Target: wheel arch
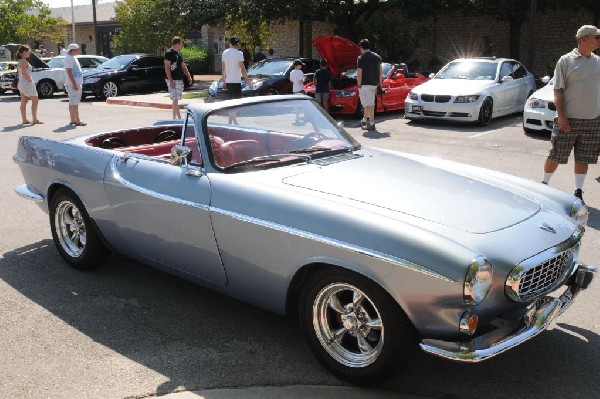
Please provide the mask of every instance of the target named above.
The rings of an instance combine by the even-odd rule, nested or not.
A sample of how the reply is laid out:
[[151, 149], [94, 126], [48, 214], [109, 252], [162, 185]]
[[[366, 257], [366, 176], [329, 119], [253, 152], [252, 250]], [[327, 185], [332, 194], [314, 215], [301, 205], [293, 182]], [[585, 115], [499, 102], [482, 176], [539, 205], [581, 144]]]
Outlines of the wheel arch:
[[102, 242], [111, 252], [116, 252], [105, 238], [101, 231], [98, 227], [94, 219], [87, 210], [88, 208], [81, 194], [77, 188], [67, 182], [60, 181], [52, 183], [48, 188], [47, 193], [47, 198], [46, 202], [49, 210], [53, 199], [57, 192], [63, 189], [69, 191], [76, 199], [80, 201], [84, 208], [84, 210], [88, 215], [94, 230]]

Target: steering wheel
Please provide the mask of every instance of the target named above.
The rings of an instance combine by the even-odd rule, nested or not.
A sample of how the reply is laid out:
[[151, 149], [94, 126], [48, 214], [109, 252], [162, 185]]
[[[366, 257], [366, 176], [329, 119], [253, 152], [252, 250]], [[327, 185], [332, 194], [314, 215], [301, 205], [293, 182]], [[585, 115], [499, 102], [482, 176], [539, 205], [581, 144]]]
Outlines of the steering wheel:
[[326, 139], [326, 136], [323, 134], [319, 132], [311, 132], [303, 137], [302, 141], [313, 141], [313, 144], [315, 144]]
[[181, 136], [173, 130], [164, 130], [156, 135], [154, 142], [157, 143], [168, 141], [171, 141], [179, 138]]
[[127, 145], [125, 141], [119, 138], [115, 137], [110, 137], [104, 140], [103, 140], [101, 144], [101, 148], [108, 149], [110, 149], [122, 147], [126, 147]]

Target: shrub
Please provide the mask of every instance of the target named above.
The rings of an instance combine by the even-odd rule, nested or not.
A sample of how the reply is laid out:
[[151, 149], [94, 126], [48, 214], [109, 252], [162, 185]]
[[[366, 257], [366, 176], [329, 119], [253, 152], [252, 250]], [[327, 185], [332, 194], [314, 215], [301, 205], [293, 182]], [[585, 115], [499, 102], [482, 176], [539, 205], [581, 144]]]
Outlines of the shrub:
[[213, 52], [202, 47], [194, 46], [186, 47], [181, 49], [182, 54], [186, 63], [191, 69], [193, 74], [204, 73], [211, 73], [214, 69], [214, 56]]

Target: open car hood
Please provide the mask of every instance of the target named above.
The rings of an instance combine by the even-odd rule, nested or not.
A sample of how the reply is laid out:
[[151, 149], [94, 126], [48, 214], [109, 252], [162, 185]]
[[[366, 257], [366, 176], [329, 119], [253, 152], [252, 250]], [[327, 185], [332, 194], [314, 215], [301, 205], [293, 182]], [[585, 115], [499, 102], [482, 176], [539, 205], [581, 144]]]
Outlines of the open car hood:
[[327, 60], [330, 69], [335, 77], [339, 77], [341, 72], [349, 68], [356, 68], [357, 64], [357, 59], [361, 54], [361, 49], [357, 44], [346, 38], [338, 36], [325, 35], [314, 38], [312, 42], [315, 47], [320, 54], [322, 58]]
[[[36, 69], [46, 68], [48, 69], [50, 68], [47, 63], [38, 58], [32, 51], [30, 55], [27, 59], [27, 60], [32, 67]], [[21, 45], [19, 44], [9, 43], [11, 44], [7, 44], [3, 47], [5, 47], [15, 55]]]

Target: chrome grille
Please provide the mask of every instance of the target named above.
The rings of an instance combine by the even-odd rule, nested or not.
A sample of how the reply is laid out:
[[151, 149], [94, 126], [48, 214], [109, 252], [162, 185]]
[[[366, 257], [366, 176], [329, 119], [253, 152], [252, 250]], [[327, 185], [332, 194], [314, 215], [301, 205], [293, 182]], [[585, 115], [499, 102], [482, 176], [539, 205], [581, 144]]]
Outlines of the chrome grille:
[[[583, 227], [579, 226], [568, 239], [531, 257], [520, 262], [512, 269], [507, 278], [505, 284], [505, 293], [511, 299], [518, 302], [524, 302], [533, 300], [551, 292], [557, 289], [571, 275], [574, 266], [579, 254], [580, 242], [584, 231]], [[539, 227], [547, 227], [543, 225]]]
[[559, 255], [540, 264], [531, 269], [524, 274], [519, 283], [519, 297], [525, 301], [532, 299], [553, 289], [554, 287], [565, 274], [566, 269], [572, 262], [573, 250], [568, 250]]

